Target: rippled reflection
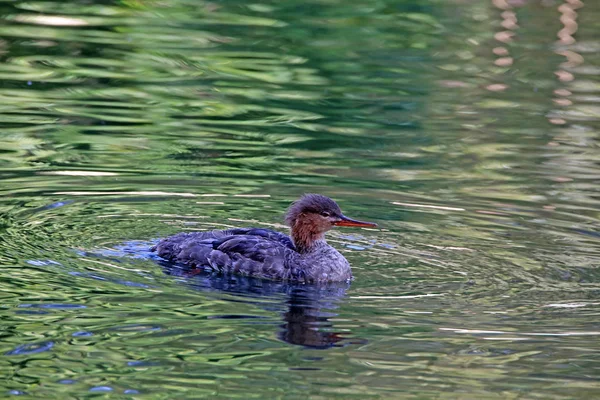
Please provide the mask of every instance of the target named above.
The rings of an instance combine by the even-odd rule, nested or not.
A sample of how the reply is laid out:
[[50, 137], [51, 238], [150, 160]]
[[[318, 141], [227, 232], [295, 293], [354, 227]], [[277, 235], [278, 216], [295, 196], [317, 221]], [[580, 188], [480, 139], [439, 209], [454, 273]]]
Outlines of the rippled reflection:
[[[346, 291], [349, 285], [345, 284], [317, 285], [294, 285], [239, 276], [224, 276], [213, 273], [207, 273], [194, 269], [187, 269], [162, 262], [164, 270], [166, 274], [185, 278], [193, 288], [202, 291], [215, 291], [235, 294], [240, 297], [234, 301], [245, 301], [258, 304], [270, 310], [279, 308], [283, 308], [282, 313], [283, 323], [279, 336], [283, 340], [291, 344], [305, 346], [311, 348], [327, 348], [335, 345], [344, 339], [341, 333], [333, 331], [333, 327], [328, 318], [337, 316], [333, 312], [346, 295]], [[218, 318], [252, 318], [252, 316], [238, 315], [226, 315]]]

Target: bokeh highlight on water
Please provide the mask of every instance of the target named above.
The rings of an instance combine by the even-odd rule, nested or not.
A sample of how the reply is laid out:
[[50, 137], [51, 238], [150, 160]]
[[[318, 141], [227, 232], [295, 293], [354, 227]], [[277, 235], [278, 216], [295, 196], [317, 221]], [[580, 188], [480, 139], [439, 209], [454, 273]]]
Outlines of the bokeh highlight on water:
[[[275, 2], [141, 1], [16, 1], [0, 1], [0, 293], [2, 297], [1, 394], [37, 398], [137, 397], [154, 398], [386, 398], [535, 399], [592, 398], [600, 396], [599, 154], [600, 102], [600, 3], [577, 0], [416, 0]], [[282, 213], [290, 202], [303, 192], [319, 192], [335, 198], [349, 215], [378, 222], [381, 230], [336, 230], [327, 237], [351, 261], [356, 279], [350, 286], [307, 287], [206, 274], [167, 265], [147, 251], [158, 238], [178, 231], [253, 225], [283, 230]]]

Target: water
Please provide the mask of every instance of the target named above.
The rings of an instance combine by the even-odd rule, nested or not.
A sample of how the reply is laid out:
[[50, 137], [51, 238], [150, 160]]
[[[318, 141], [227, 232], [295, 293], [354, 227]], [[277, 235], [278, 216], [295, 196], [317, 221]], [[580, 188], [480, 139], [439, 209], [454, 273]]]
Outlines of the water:
[[[34, 398], [201, 398], [303, 398], [586, 399], [600, 396], [600, 188], [599, 138], [600, 122], [600, 2], [571, 0], [440, 0], [268, 2], [128, 1], [18, 1], [0, 2], [0, 238], [1, 394]], [[252, 225], [282, 229], [282, 212], [302, 192], [318, 192], [334, 197], [349, 216], [379, 222], [380, 230], [336, 230], [327, 237], [351, 261], [356, 279], [350, 286], [304, 287], [238, 278], [232, 279], [167, 266], [147, 251], [157, 239], [178, 231]]]

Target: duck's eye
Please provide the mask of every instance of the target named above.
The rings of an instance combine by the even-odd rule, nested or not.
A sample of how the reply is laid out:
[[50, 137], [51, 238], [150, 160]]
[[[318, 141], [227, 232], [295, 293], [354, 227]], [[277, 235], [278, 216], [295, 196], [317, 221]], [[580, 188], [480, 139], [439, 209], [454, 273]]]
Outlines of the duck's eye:
[[324, 212], [321, 212], [321, 215], [324, 217], [329, 217], [332, 215], [328, 212], [326, 211], [322, 211]]

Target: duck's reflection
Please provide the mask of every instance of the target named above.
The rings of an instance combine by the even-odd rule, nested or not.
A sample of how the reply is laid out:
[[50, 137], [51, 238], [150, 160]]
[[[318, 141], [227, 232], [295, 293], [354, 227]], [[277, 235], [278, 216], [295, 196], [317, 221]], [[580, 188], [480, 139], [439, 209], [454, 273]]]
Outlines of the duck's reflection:
[[287, 301], [288, 309], [283, 315], [284, 321], [279, 337], [288, 343], [316, 348], [328, 348], [340, 343], [345, 338], [338, 332], [333, 331], [333, 325], [328, 319], [338, 315], [332, 312], [337, 308], [337, 302], [345, 296], [345, 288], [339, 288], [324, 291], [313, 288], [296, 287], [290, 293]]
[[[185, 278], [188, 284], [198, 290], [205, 291], [217, 291], [235, 294], [242, 301], [251, 302], [270, 310], [281, 310], [284, 322], [278, 335], [280, 339], [291, 344], [304, 346], [312, 348], [329, 348], [335, 346], [342, 346], [347, 343], [343, 335], [335, 330], [329, 319], [338, 315], [334, 312], [346, 295], [348, 284], [342, 283], [323, 285], [304, 285], [283, 283], [239, 276], [225, 276], [161, 262], [165, 274]], [[273, 302], [264, 302], [265, 298], [273, 299]]]

